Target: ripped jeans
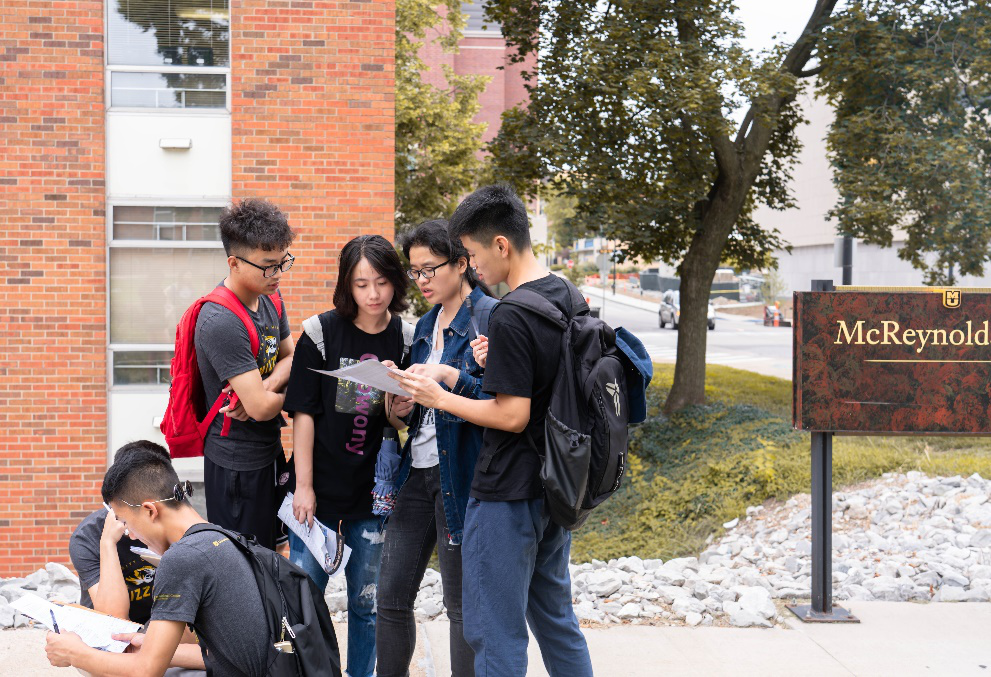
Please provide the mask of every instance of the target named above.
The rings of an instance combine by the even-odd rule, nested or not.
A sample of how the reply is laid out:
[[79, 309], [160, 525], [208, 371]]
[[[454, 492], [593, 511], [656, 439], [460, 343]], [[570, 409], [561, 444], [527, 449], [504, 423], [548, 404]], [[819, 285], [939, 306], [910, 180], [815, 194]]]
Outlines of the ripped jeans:
[[[374, 674], [376, 652], [375, 641], [375, 619], [376, 591], [384, 540], [384, 534], [381, 517], [367, 520], [343, 520], [342, 527], [345, 542], [352, 550], [345, 571], [347, 590], [348, 628], [346, 673], [351, 677], [369, 677]], [[290, 532], [290, 560], [305, 570], [320, 589], [324, 591], [330, 578], [309, 552], [302, 540]]]

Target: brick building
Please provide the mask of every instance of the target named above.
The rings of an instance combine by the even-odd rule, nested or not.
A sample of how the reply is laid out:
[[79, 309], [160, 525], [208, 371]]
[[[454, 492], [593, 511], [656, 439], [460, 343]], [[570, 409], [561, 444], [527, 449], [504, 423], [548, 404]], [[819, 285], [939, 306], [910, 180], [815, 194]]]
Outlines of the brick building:
[[[338, 251], [346, 240], [361, 233], [393, 234], [394, 1], [386, 0], [170, 0], [5, 0], [0, 35], [0, 255], [4, 272], [0, 317], [9, 357], [0, 368], [0, 537], [0, 577], [23, 574], [49, 560], [68, 561], [67, 540], [78, 520], [100, 505], [99, 485], [113, 450], [132, 438], [161, 439], [156, 426], [167, 401], [167, 376], [176, 321], [187, 305], [223, 278], [226, 266], [216, 226], [218, 211], [233, 198], [263, 195], [281, 206], [300, 235], [292, 249], [298, 263], [284, 278], [283, 289], [295, 334], [303, 318], [330, 305]], [[181, 474], [194, 479], [202, 470], [196, 461], [182, 461]]]

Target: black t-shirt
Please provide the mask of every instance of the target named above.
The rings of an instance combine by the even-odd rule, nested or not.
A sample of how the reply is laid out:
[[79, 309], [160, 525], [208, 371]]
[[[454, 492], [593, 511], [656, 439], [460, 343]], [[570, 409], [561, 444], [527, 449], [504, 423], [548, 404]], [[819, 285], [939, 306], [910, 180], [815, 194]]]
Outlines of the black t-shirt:
[[[79, 576], [81, 590], [80, 605], [93, 609], [93, 603], [88, 591], [93, 586], [100, 583], [100, 541], [108, 512], [104, 507], [85, 517], [71, 536], [69, 545], [70, 559]], [[118, 558], [129, 595], [130, 601], [128, 616], [130, 620], [139, 623], [145, 623], [149, 620], [152, 606], [152, 592], [156, 568], [129, 549], [133, 546], [146, 547], [141, 541], [124, 536], [117, 543]]]
[[[485, 429], [480, 458], [492, 454], [492, 460], [485, 471], [481, 462], [476, 468], [470, 496], [480, 500], [503, 501], [538, 498], [543, 492], [540, 476], [541, 460], [534, 442], [544, 445], [544, 423], [554, 381], [559, 368], [562, 331], [552, 323], [541, 319], [533, 312], [501, 302], [493, 309], [488, 326], [489, 349], [482, 387], [486, 393], [526, 397], [531, 399], [529, 424], [522, 434], [493, 429]], [[568, 316], [571, 312], [571, 296], [566, 282], [550, 273], [545, 277], [520, 285], [543, 296]], [[512, 298], [512, 292], [504, 298]]]
[[317, 501], [315, 516], [327, 525], [342, 519], [367, 519], [372, 517], [372, 491], [374, 484], [374, 469], [385, 423], [384, 392], [352, 382], [316, 373], [311, 369], [334, 370], [368, 359], [387, 360], [400, 364], [403, 350], [403, 337], [400, 317], [393, 317], [387, 328], [378, 334], [368, 334], [337, 315], [334, 310], [320, 315], [327, 359], [323, 360], [317, 347], [304, 331], [296, 345], [284, 409], [291, 414], [299, 412], [311, 415], [314, 419], [313, 483]]

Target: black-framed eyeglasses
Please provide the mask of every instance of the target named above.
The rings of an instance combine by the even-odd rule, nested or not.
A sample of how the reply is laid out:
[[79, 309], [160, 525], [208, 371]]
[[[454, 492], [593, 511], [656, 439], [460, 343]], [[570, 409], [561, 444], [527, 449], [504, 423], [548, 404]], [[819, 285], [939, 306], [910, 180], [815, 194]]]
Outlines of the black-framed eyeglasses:
[[281, 263], [268, 266], [261, 266], [236, 255], [237, 259], [263, 271], [263, 278], [272, 278], [278, 271], [285, 272], [292, 268], [295, 258], [292, 254], [288, 254]]
[[430, 279], [435, 276], [436, 270], [453, 262], [455, 259], [449, 259], [443, 263], [433, 266], [427, 266], [420, 269], [410, 269], [406, 271], [409, 278], [415, 282], [420, 275], [426, 280]]
[[[181, 502], [186, 498], [192, 496], [193, 492], [193, 487], [190, 481], [177, 483], [174, 487], [174, 491], [173, 496], [166, 498], [150, 501], [145, 501], [153, 503], [172, 501]], [[118, 499], [120, 502], [133, 508], [140, 508], [140, 505], [134, 505], [122, 499]]]

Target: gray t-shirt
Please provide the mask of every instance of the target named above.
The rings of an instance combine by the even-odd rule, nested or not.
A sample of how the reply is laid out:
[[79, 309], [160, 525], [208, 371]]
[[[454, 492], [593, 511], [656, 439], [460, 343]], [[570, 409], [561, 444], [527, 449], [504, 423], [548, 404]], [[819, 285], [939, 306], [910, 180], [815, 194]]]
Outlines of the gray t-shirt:
[[[280, 319], [272, 301], [266, 296], [261, 296], [257, 311], [247, 310], [258, 332], [260, 348], [257, 358], [252, 354], [248, 330], [239, 318], [227, 308], [214, 303], [204, 304], [197, 319], [195, 334], [195, 345], [199, 370], [203, 382], [206, 406], [210, 407], [216, 400], [225, 384], [234, 377], [258, 368], [263, 379], [273, 372], [277, 361], [280, 342], [291, 335], [285, 305]], [[218, 415], [211, 425], [204, 443], [204, 455], [217, 465], [230, 469], [247, 471], [260, 469], [271, 463], [283, 450], [281, 440], [281, 429], [286, 423], [280, 414], [268, 421], [257, 422], [232, 420], [228, 437], [221, 437], [224, 416]]]
[[195, 625], [203, 643], [209, 647], [209, 664], [215, 677], [263, 676], [266, 672], [266, 660], [270, 638], [260, 592], [246, 556], [223, 534], [212, 530], [185, 536], [168, 548], [163, 556], [155, 578], [151, 620], [177, 621]]

